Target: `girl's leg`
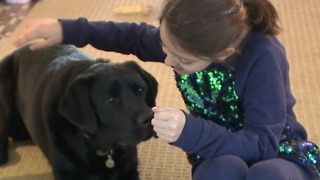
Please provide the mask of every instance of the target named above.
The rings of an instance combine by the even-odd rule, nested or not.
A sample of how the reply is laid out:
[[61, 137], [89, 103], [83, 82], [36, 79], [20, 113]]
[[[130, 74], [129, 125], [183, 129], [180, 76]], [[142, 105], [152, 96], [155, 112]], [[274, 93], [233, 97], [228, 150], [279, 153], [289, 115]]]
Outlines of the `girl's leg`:
[[250, 168], [247, 175], [246, 180], [269, 180], [273, 179], [280, 180], [310, 180], [315, 178], [310, 174], [308, 174], [307, 171], [302, 168], [298, 165], [292, 162], [279, 158], [276, 158], [267, 160], [259, 162], [258, 162], [250, 167]]
[[244, 179], [247, 173], [248, 167], [246, 163], [243, 160], [236, 156], [232, 155], [225, 155], [210, 159], [206, 159], [198, 165], [193, 169], [193, 180], [213, 180], [211, 179], [218, 180], [240, 180]]

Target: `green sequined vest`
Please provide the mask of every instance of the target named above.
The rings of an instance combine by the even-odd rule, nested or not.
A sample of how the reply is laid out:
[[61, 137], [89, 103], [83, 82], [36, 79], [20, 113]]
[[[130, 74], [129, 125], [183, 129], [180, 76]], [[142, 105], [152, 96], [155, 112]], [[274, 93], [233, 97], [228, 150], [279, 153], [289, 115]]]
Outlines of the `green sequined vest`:
[[243, 118], [239, 101], [239, 98], [236, 93], [235, 88], [233, 68], [226, 66], [219, 65], [214, 67], [210, 66], [204, 70], [191, 74], [183, 75], [175, 74], [175, 78], [179, 89], [181, 93], [187, 108], [193, 116], [200, 117], [204, 119], [213, 121], [220, 125], [226, 127], [230, 131], [236, 131], [243, 128]]

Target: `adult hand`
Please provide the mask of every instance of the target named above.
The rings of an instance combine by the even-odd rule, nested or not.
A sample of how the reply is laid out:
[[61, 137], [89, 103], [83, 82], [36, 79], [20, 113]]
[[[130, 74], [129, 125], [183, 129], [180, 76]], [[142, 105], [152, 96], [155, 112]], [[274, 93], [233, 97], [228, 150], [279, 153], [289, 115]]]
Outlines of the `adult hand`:
[[31, 21], [25, 25], [15, 38], [14, 44], [17, 48], [25, 44], [35, 40], [39, 40], [34, 42], [28, 47], [32, 50], [35, 50], [54, 45], [59, 44], [62, 42], [63, 35], [61, 23], [56, 19], [52, 19], [46, 18], [48, 19], [40, 19]]
[[154, 113], [154, 117], [152, 120], [152, 124], [154, 127], [155, 132], [156, 132], [158, 137], [163, 140], [170, 143], [176, 142], [177, 140], [180, 136], [184, 127], [186, 120], [185, 114], [179, 109], [171, 107], [153, 107], [152, 110]]

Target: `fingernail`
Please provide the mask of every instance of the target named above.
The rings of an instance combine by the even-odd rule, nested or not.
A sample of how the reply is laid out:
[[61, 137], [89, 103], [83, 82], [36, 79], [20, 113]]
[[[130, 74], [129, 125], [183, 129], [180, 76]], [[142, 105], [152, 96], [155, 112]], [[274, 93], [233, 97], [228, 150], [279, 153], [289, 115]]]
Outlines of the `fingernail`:
[[29, 49], [31, 50], [35, 50], [37, 48], [33, 47], [35, 46], [29, 45]]

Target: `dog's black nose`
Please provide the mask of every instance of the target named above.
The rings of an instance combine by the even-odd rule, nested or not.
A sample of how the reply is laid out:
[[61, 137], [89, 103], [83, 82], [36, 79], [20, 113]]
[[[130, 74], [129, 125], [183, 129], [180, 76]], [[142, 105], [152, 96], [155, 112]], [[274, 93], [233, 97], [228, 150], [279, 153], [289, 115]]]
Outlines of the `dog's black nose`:
[[140, 121], [139, 122], [140, 125], [146, 126], [150, 125], [152, 117], [148, 117], [150, 118], [145, 118]]
[[148, 113], [139, 117], [138, 120], [139, 125], [145, 126], [149, 126], [153, 117], [153, 113], [151, 112], [152, 113]]

